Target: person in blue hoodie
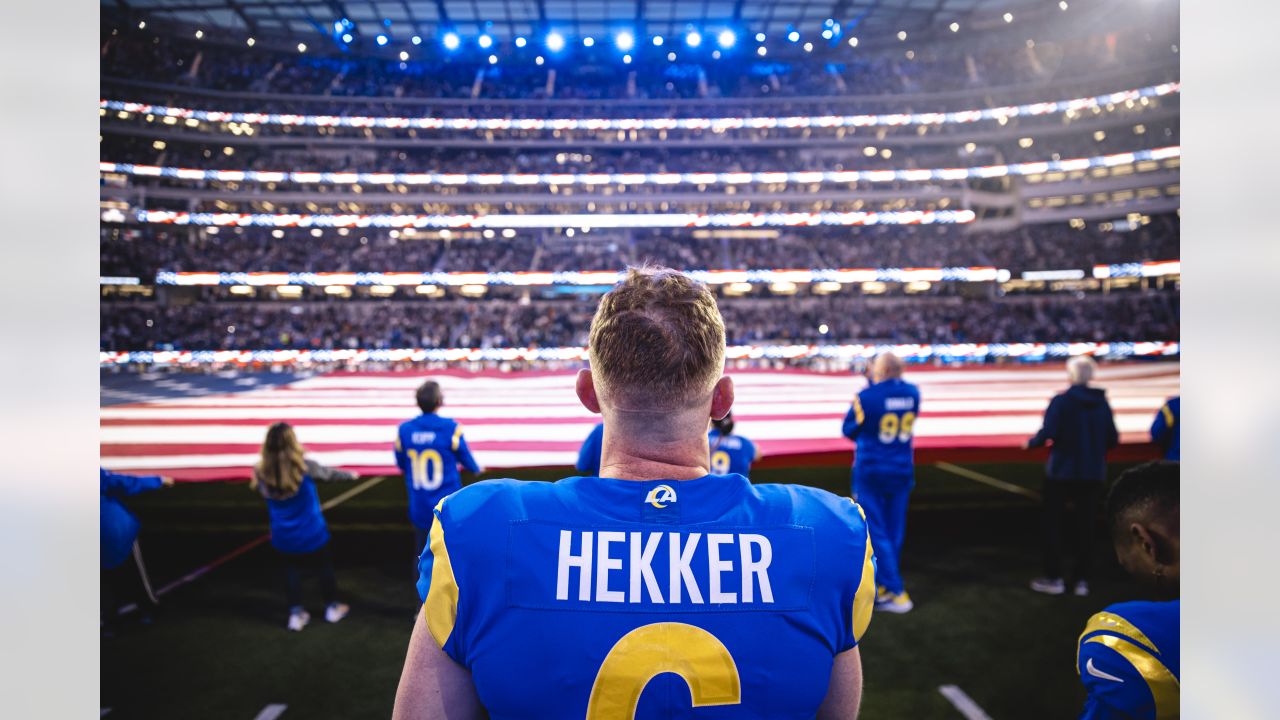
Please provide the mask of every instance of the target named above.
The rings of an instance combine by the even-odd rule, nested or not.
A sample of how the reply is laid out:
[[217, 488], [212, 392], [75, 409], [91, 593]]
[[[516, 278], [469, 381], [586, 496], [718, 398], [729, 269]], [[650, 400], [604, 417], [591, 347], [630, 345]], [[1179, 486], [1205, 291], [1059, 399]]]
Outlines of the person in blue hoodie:
[[100, 564], [103, 575], [101, 594], [101, 611], [104, 624], [111, 622], [119, 612], [121, 600], [132, 598], [137, 602], [145, 619], [159, 605], [146, 571], [138, 538], [140, 527], [139, 521], [122, 502], [123, 498], [173, 485], [173, 478], [165, 476], [139, 476], [116, 473], [100, 467]]
[[1154, 720], [1179, 716], [1180, 684], [1180, 605], [1179, 594], [1180, 538], [1179, 463], [1169, 461], [1152, 461], [1125, 471], [1112, 485], [1105, 502], [1107, 521], [1120, 565], [1134, 578], [1145, 582], [1151, 599], [1117, 603], [1090, 617], [1078, 641], [1077, 670], [1088, 693], [1081, 720]]
[[335, 575], [328, 545], [330, 537], [314, 481], [346, 481], [358, 479], [358, 474], [330, 468], [306, 458], [291, 425], [279, 421], [269, 427], [249, 487], [259, 493], [266, 502], [269, 514], [271, 543], [281, 555], [285, 568], [286, 590], [290, 613], [287, 626], [291, 631], [300, 631], [310, 622], [310, 615], [303, 605], [301, 575], [306, 566], [312, 566], [318, 571], [324, 601], [326, 605], [325, 620], [334, 624], [345, 617], [351, 608], [338, 600]]
[[1088, 386], [1097, 371], [1097, 364], [1088, 356], [1076, 356], [1066, 364], [1072, 386], [1051, 400], [1045, 414], [1042, 428], [1026, 444], [1027, 449], [1051, 444], [1043, 495], [1043, 577], [1032, 580], [1031, 588], [1037, 592], [1058, 596], [1065, 592], [1063, 557], [1064, 539], [1069, 506], [1074, 506], [1074, 521], [1070, 529], [1072, 550], [1075, 558], [1073, 591], [1076, 596], [1087, 596], [1094, 552], [1096, 517], [1106, 476], [1106, 454], [1118, 444], [1119, 438], [1111, 408], [1103, 389]]

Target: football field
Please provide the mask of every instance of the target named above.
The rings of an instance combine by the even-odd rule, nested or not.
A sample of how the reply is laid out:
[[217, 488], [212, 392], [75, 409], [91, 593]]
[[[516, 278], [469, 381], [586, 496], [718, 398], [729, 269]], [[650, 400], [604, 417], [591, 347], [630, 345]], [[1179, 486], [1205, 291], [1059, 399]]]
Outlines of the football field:
[[[164, 589], [161, 614], [146, 626], [129, 614], [101, 644], [101, 708], [111, 720], [130, 718], [388, 718], [417, 604], [411, 529], [407, 521], [405, 487], [398, 476], [380, 476], [351, 483], [321, 484], [341, 595], [353, 607], [349, 618], [334, 626], [322, 622], [318, 586], [306, 585], [313, 623], [300, 633], [287, 632], [282, 573], [273, 550], [262, 539], [267, 530], [266, 507], [243, 483], [188, 483], [128, 500], [143, 523], [141, 542], [154, 586]], [[1075, 641], [1089, 616], [1110, 603], [1139, 597], [1139, 589], [1122, 575], [1105, 540], [1100, 540], [1098, 571], [1090, 597], [1049, 597], [1029, 592], [1026, 582], [1039, 571], [1038, 506], [1041, 466], [1031, 463], [920, 465], [909, 517], [902, 572], [917, 609], [903, 616], [877, 613], [861, 646], [865, 678], [863, 719], [967, 717], [938, 689], [953, 685], [974, 701], [970, 718], [1075, 718], [1084, 698], [1074, 668]], [[837, 466], [758, 469], [752, 481], [806, 484], [848, 494], [848, 469]], [[545, 481], [573, 473], [568, 469], [493, 472], [486, 475]]]

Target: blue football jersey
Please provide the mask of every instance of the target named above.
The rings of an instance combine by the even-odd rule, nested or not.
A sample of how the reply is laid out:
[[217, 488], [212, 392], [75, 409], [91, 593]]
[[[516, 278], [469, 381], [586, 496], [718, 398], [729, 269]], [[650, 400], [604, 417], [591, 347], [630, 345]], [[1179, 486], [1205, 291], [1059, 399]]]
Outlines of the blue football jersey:
[[457, 490], [461, 483], [458, 465], [462, 464], [470, 472], [478, 472], [479, 468], [466, 443], [461, 425], [454, 420], [427, 413], [401, 424], [398, 429], [394, 447], [396, 463], [405, 477], [408, 490], [410, 519], [415, 526], [424, 530], [430, 527], [435, 504], [443, 497]]
[[1180, 396], [1175, 396], [1167, 401], [1157, 414], [1153, 422], [1150, 433], [1153, 441], [1162, 446], [1165, 460], [1180, 461]]
[[604, 427], [603, 423], [599, 423], [591, 431], [581, 447], [576, 464], [576, 469], [581, 473], [588, 476], [595, 476], [599, 475], [602, 453], [602, 446]]
[[470, 671], [478, 696], [492, 718], [682, 718], [696, 705], [698, 717], [725, 719], [754, 718], [776, 720], [813, 718], [827, 692], [834, 656], [857, 645], [869, 622], [874, 599], [874, 562], [862, 512], [851, 500], [804, 486], [752, 485], [742, 475], [710, 476], [688, 481], [635, 481], [579, 476], [551, 483], [498, 480], [474, 484], [441, 501], [421, 565], [419, 586], [428, 631], [447, 654]]
[[1116, 604], [1091, 617], [1079, 641], [1077, 668], [1088, 694], [1081, 720], [1160, 720], [1179, 717], [1180, 675], [1180, 601], [1167, 602], [1136, 601]]
[[913, 448], [914, 425], [920, 409], [920, 392], [914, 384], [897, 378], [869, 385], [856, 396], [843, 422], [842, 434], [856, 443], [855, 472], [888, 475], [910, 475], [914, 469]]
[[718, 430], [713, 429], [708, 432], [710, 455], [710, 472], [717, 475], [734, 474], [748, 476], [750, 468], [756, 457], [756, 446], [748, 439], [739, 435], [722, 436]]

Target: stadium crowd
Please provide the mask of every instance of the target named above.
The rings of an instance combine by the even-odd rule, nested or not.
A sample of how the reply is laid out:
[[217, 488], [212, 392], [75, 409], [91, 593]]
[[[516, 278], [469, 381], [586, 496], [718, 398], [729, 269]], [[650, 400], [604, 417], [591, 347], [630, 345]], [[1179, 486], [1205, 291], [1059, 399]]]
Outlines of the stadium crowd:
[[[548, 347], [585, 346], [595, 298], [521, 301], [467, 300], [204, 303], [159, 307], [149, 303], [103, 303], [101, 310], [100, 350], [322, 349]], [[895, 342], [900, 343], [1037, 342], [1178, 340], [1178, 295], [1171, 291], [1075, 297], [1053, 296], [988, 298], [937, 297], [915, 298], [871, 298], [847, 295], [722, 299], [720, 305], [730, 344]]]
[[442, 241], [436, 232], [392, 233], [384, 230], [325, 230], [317, 237], [304, 230], [286, 230], [278, 239], [266, 228], [220, 228], [216, 234], [188, 229], [104, 226], [100, 236], [101, 275], [153, 279], [158, 271], [222, 272], [363, 272], [616, 270], [644, 262], [686, 269], [882, 268], [990, 266], [1012, 270], [1087, 269], [1094, 265], [1178, 259], [1180, 222], [1176, 214], [1150, 216], [1150, 222], [1129, 232], [1103, 231], [1096, 222], [1077, 230], [1066, 223], [1027, 225], [1006, 232], [972, 232], [960, 226], [890, 226], [784, 229], [769, 237], [701, 237], [688, 231], [650, 230], [564, 234], [521, 231], [514, 237], [458, 237]]

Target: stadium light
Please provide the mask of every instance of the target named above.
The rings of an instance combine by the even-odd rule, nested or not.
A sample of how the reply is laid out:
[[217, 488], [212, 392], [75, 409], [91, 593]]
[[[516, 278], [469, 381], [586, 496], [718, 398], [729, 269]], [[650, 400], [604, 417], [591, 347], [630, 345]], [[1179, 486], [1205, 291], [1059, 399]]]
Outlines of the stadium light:
[[668, 61], [673, 62], [677, 59], [677, 56], [675, 52], [669, 52], [667, 56]]
[[256, 41], [253, 37], [249, 37], [246, 41], [249, 47], [253, 47]]
[[851, 36], [848, 41], [849, 47], [858, 47], [858, 38], [855, 36]]
[[551, 31], [546, 37], [545, 42], [546, 48], [552, 52], [559, 52], [563, 50], [565, 46], [565, 37], [556, 31]]
[[1068, 4], [1066, 0], [1062, 0], [1059, 2], [1059, 6], [1062, 11], [1066, 11], [1068, 8]]
[[492, 47], [493, 43], [493, 39], [490, 35], [486, 34], [481, 34], [477, 39], [478, 46], [484, 49]]
[[202, 39], [204, 35], [203, 30], [198, 29], [195, 33], [195, 38], [198, 39]]
[[416, 46], [421, 44], [422, 39], [419, 35], [414, 35], [411, 39], [412, 44]]
[[341, 32], [343, 28], [343, 23], [340, 21], [335, 21], [333, 25], [335, 32]]
[[958, 22], [952, 22], [949, 27], [952, 32], [958, 32], [960, 26]]
[[762, 57], [767, 56], [767, 50], [765, 46], [762, 45], [757, 48], [757, 54]]
[[632, 61], [632, 56], [628, 54], [623, 56], [623, 60], [624, 64], [630, 64]]
[[521, 48], [525, 47], [527, 43], [527, 39], [522, 36], [515, 37], [515, 43], [516, 47]]
[[1006, 23], [1012, 23], [1013, 19], [1013, 14], [1009, 12], [1004, 13], [1003, 18]]
[[718, 49], [714, 50], [712, 54], [712, 58], [717, 60], [721, 58], [722, 52]]
[[305, 43], [298, 43], [297, 48], [298, 52], [301, 53], [305, 53], [307, 47]]
[[691, 30], [686, 34], [685, 41], [687, 46], [691, 48], [696, 48], [700, 46], [702, 42], [702, 36], [697, 30]]
[[139, 30], [140, 29], [145, 29], [146, 25], [146, 21], [140, 21], [138, 25]]
[[897, 34], [897, 38], [901, 41], [905, 41], [908, 36], [906, 30], [900, 30]]
[[445, 48], [451, 51], [456, 50], [460, 47], [461, 41], [459, 36], [454, 32], [447, 32], [442, 39], [442, 43]]
[[380, 34], [376, 36], [376, 41], [379, 46], [385, 46], [389, 42], [389, 38], [384, 34]]
[[353, 41], [353, 37], [350, 33], [346, 33], [342, 35], [342, 41], [345, 43], [350, 43]]
[[736, 33], [729, 29], [725, 29], [720, 32], [717, 37], [717, 41], [720, 47], [724, 49], [728, 49], [732, 47], [736, 44]]
[[787, 34], [787, 38], [789, 41], [794, 43], [799, 41], [800, 35], [798, 31], [793, 30]]
[[615, 46], [621, 51], [628, 52], [634, 48], [635, 42], [635, 36], [630, 32], [625, 30], [618, 33], [615, 37]]
[[488, 59], [489, 64], [493, 65], [498, 63], [498, 59], [496, 55], [490, 55]]
[[766, 41], [766, 35], [762, 32], [758, 32], [755, 36], [756, 41], [762, 43]]
[[653, 45], [659, 47], [663, 45], [664, 41], [663, 37], [661, 35], [657, 35], [653, 37], [652, 42]]
[[409, 53], [406, 51], [402, 51], [398, 54], [401, 61], [407, 61], [409, 58]]
[[594, 46], [595, 42], [593, 37], [589, 36], [583, 38], [583, 45], [589, 48]]
[[828, 29], [824, 29], [821, 34], [822, 38], [826, 40], [831, 40], [833, 36], [832, 30]]
[[812, 52], [814, 45], [810, 42], [806, 42], [803, 46], [805, 53]]
[[535, 64], [539, 66], [543, 65], [545, 61], [543, 57], [540, 55], [535, 58]]

